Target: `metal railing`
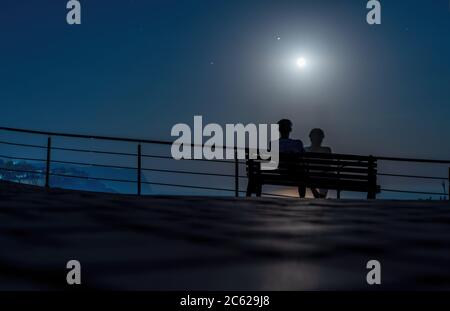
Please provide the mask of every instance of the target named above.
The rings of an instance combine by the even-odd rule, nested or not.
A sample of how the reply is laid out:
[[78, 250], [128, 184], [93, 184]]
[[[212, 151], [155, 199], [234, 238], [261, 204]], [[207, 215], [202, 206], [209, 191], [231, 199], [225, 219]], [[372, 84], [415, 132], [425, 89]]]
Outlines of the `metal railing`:
[[[381, 188], [381, 191], [387, 192], [404, 193], [414, 194], [433, 195], [447, 197], [448, 200], [450, 200], [450, 167], [446, 170], [447, 176], [429, 176], [410, 174], [377, 173], [378, 176], [386, 176], [391, 177], [412, 179], [433, 180], [440, 181], [444, 183], [447, 182], [447, 192], [441, 192], [413, 191], [396, 189]], [[387, 157], [380, 156], [376, 157], [378, 161], [395, 162], [410, 163], [431, 164], [435, 164], [450, 165], [450, 160], [423, 159], [411, 158], [391, 157]]]
[[[0, 131], [35, 135], [47, 137], [47, 145], [29, 144], [20, 142], [0, 140], [0, 145], [38, 149], [46, 151], [46, 158], [20, 157], [5, 155], [0, 152], [0, 159], [4, 159], [41, 162], [45, 163], [45, 170], [23, 170], [11, 168], [0, 167], [0, 171], [5, 171], [43, 175], [45, 182], [45, 187], [50, 188], [52, 176], [70, 178], [136, 184], [136, 195], [142, 195], [142, 185], [151, 185], [213, 191], [219, 191], [232, 193], [237, 197], [246, 192], [240, 189], [240, 180], [248, 177], [240, 174], [240, 166], [246, 164], [237, 158], [237, 148], [235, 148], [235, 160], [221, 160], [191, 159], [185, 161], [193, 161], [217, 163], [222, 163], [233, 165], [233, 173], [203, 172], [188, 170], [167, 169], [143, 166], [142, 160], [146, 158], [157, 159], [174, 159], [170, 156], [151, 154], [145, 154], [142, 150], [142, 145], [172, 146], [172, 142], [156, 140], [123, 138], [106, 136], [74, 134], [41, 131], [4, 127], [0, 127]], [[142, 172], [155, 172], [171, 174], [178, 174], [230, 178], [234, 179], [234, 188], [229, 188], [184, 184], [142, 181]], [[52, 164], [60, 164], [130, 170], [135, 170], [135, 180], [71, 175], [52, 172]], [[52, 139], [56, 137], [129, 143], [137, 144], [136, 153], [77, 148], [70, 148], [52, 145]], [[90, 154], [126, 156], [135, 158], [136, 166], [113, 165], [74, 161], [55, 160], [51, 158], [54, 151], [61, 151]], [[426, 176], [410, 174], [384, 173], [377, 173], [378, 176], [401, 178], [444, 181], [448, 183], [447, 192], [414, 191], [403, 189], [380, 188], [382, 192], [389, 192], [415, 194], [447, 196], [449, 199], [450, 187], [450, 166], [446, 176]], [[438, 160], [375, 156], [376, 161], [450, 165], [450, 160]], [[262, 194], [277, 197], [291, 197], [291, 196], [269, 193]], [[197, 148], [202, 146], [191, 145]], [[220, 148], [230, 148], [225, 146]]]

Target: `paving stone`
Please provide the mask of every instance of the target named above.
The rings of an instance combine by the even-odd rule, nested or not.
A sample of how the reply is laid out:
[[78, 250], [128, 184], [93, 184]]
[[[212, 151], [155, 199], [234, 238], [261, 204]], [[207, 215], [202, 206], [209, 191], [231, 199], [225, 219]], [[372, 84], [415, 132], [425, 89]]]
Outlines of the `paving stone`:
[[1, 182], [0, 190], [0, 290], [33, 290], [66, 289], [67, 260], [76, 259], [82, 263], [82, 285], [89, 289], [159, 290], [322, 290], [371, 289], [366, 282], [366, 262], [374, 258], [382, 263], [382, 289], [450, 289], [450, 234], [450, 202], [410, 201], [355, 201], [276, 199], [271, 198], [249, 199], [198, 197], [147, 197], [81, 192], [55, 189], [47, 190], [37, 187]]

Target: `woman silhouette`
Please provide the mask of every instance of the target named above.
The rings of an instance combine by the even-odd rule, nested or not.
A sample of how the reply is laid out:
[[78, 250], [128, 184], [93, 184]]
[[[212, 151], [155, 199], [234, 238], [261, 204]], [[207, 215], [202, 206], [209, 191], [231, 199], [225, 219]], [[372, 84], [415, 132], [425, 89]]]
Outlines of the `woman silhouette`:
[[[322, 129], [318, 128], [313, 128], [315, 129], [312, 129], [309, 136], [311, 142], [311, 146], [305, 148], [306, 153], [307, 152], [318, 153], [332, 153], [332, 151], [330, 147], [321, 146], [325, 137], [324, 131]], [[327, 197], [328, 189], [311, 189], [315, 198], [325, 198]]]

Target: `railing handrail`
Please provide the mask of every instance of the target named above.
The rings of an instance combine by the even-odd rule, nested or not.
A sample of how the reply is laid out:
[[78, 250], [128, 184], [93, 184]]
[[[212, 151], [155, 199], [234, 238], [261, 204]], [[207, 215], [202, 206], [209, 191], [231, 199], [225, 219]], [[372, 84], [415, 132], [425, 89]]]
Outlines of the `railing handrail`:
[[[145, 144], [154, 144], [165, 145], [165, 146], [174, 144], [174, 142], [169, 141], [155, 140], [143, 139], [131, 138], [117, 137], [98, 135], [77, 134], [69, 133], [64, 133], [47, 131], [43, 131], [23, 129], [6, 127], [0, 127], [0, 131], [8, 131], [22, 133], [40, 135], [56, 137], [76, 138], [87, 139], [91, 139], [113, 141], [128, 142], [132, 143]], [[223, 149], [246, 150], [246, 148], [237, 147], [219, 146], [215, 146], [215, 148]], [[204, 144], [201, 145], [192, 143], [188, 146], [195, 147], [204, 147]]]
[[107, 136], [91, 135], [81, 134], [65, 133], [45, 131], [41, 131], [24, 129], [13, 128], [7, 127], [0, 127], [0, 130], [7, 131], [39, 135], [61, 137], [73, 138], [92, 139], [102, 140], [117, 141], [139, 143], [157, 144], [164, 145], [172, 145], [172, 142], [166, 141], [157, 140], [141, 139], [128, 138]]
[[386, 161], [405, 162], [426, 163], [433, 164], [450, 164], [450, 160], [429, 159], [417, 158], [409, 158], [395, 157], [375, 156], [376, 159], [382, 161]]
[[[155, 144], [164, 145], [172, 145], [174, 142], [167, 141], [147, 139], [131, 138], [117, 137], [98, 135], [77, 134], [46, 131], [31, 130], [7, 127], [0, 127], [0, 130], [7, 131], [40, 135], [61, 137], [102, 140], [117, 141], [137, 143]], [[415, 158], [389, 157], [383, 156], [374, 156], [375, 160], [388, 161], [409, 162], [437, 164], [450, 164], [450, 160], [431, 159]], [[232, 148], [225, 146], [217, 146], [217, 148]], [[342, 155], [344, 156], [348, 154], [339, 154], [335, 153], [334, 155]], [[192, 144], [190, 145], [196, 147], [198, 145]], [[360, 155], [353, 154], [352, 155], [358, 156]]]

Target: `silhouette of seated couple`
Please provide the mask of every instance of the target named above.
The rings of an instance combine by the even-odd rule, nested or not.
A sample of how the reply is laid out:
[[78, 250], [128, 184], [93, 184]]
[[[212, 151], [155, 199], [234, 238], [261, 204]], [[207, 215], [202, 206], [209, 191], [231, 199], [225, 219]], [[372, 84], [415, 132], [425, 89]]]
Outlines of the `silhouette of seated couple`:
[[[287, 119], [283, 119], [278, 122], [280, 135], [279, 144], [279, 150], [280, 154], [301, 154], [305, 152], [322, 153], [331, 153], [332, 151], [330, 147], [321, 146], [325, 137], [323, 130], [319, 128], [315, 128], [311, 130], [309, 136], [311, 144], [309, 147], [305, 147], [302, 141], [298, 139], [291, 139], [290, 135], [292, 131], [292, 122]], [[326, 198], [328, 191], [327, 189], [320, 189], [310, 188], [311, 191], [315, 198]], [[306, 195], [306, 187], [300, 186], [298, 190], [301, 198], [304, 198]]]

